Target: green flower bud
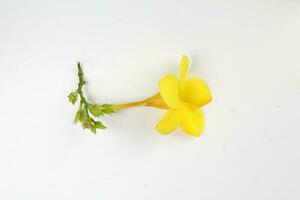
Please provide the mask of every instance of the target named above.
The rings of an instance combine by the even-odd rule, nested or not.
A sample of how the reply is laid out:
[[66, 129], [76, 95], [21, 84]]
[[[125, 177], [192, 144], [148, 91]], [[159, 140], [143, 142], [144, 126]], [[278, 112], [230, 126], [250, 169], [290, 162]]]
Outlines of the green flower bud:
[[90, 118], [87, 107], [85, 105], [82, 112], [83, 116], [82, 119], [83, 117], [83, 121], [87, 121], [91, 119]]
[[94, 124], [94, 126], [98, 129], [105, 129], [106, 127], [99, 121], [95, 121]]
[[87, 121], [83, 121], [85, 122], [82, 122], [82, 125], [83, 129], [89, 129], [91, 125], [91, 123]]
[[83, 114], [81, 110], [80, 110], [78, 111], [77, 111], [74, 121], [75, 125], [78, 121], [82, 122], [83, 120]]
[[96, 127], [94, 125], [90, 124], [90, 129], [92, 133], [96, 134]]
[[68, 96], [70, 102], [74, 105], [76, 102], [78, 97], [78, 93], [76, 90], [75, 92], [71, 92]]

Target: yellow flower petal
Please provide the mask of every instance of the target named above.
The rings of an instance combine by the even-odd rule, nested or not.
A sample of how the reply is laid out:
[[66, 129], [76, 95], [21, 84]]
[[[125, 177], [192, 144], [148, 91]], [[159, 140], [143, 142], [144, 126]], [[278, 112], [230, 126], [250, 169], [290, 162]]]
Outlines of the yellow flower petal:
[[179, 95], [181, 100], [188, 103], [194, 104], [198, 106], [202, 106], [208, 103], [212, 100], [212, 97], [208, 86], [203, 80], [196, 78], [188, 78], [190, 79], [186, 79], [181, 85]]
[[182, 58], [180, 66], [180, 79], [182, 82], [185, 78], [186, 77], [189, 65], [189, 59], [187, 55], [183, 55]]
[[191, 136], [198, 137], [202, 132], [204, 128], [204, 124], [205, 120], [204, 117], [204, 113], [196, 107], [196, 106], [184, 103], [183, 103], [179, 106], [178, 111], [179, 117], [179, 124], [182, 130]]
[[165, 135], [170, 133], [177, 128], [178, 124], [177, 114], [175, 110], [168, 110], [163, 117], [156, 126], [157, 131], [162, 134]]
[[176, 76], [172, 74], [166, 76], [159, 81], [159, 84], [160, 94], [165, 103], [171, 108], [176, 108], [177, 105], [179, 101], [178, 90], [178, 80]]

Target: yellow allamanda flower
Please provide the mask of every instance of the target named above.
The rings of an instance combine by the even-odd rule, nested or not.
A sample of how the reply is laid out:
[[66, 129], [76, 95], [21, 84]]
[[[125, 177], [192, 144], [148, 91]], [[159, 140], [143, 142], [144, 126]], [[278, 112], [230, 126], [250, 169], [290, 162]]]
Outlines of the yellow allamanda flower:
[[167, 110], [163, 117], [156, 126], [157, 131], [161, 134], [165, 135], [169, 134], [179, 126], [186, 133], [191, 136], [197, 137], [201, 134], [204, 128], [204, 124], [205, 120], [203, 111], [199, 108], [212, 101], [212, 97], [208, 85], [202, 80], [195, 77], [187, 78], [187, 73], [189, 66], [189, 59], [187, 55], [183, 55], [180, 66], [180, 75], [178, 79], [173, 73], [162, 78], [159, 82], [159, 92], [153, 96], [142, 101], [113, 105], [107, 104], [99, 105], [88, 103], [83, 94], [82, 87], [84, 84], [83, 73], [80, 65], [78, 62], [78, 72], [79, 80], [78, 89], [70, 94], [69, 97], [70, 102], [74, 104], [77, 100], [77, 96], [80, 96], [80, 106], [75, 118], [75, 122], [80, 121], [84, 128], [89, 128], [94, 133], [96, 133], [96, 129], [102, 129], [107, 128], [99, 121], [95, 121], [90, 115], [90, 114], [96, 117], [106, 114], [111, 114], [122, 109], [135, 106], [149, 106]]
[[212, 98], [210, 91], [206, 83], [202, 80], [194, 77], [190, 78], [186, 78], [189, 65], [189, 60], [187, 56], [183, 55], [180, 67], [180, 78], [173, 74], [168, 75], [162, 78], [159, 82], [159, 89], [161, 97], [169, 108], [165, 114], [156, 127], [159, 133], [164, 134], [169, 134], [179, 126], [182, 130], [188, 134], [188, 135], [197, 137], [201, 134], [204, 128], [204, 124], [205, 120], [203, 111], [199, 109], [201, 107], [210, 102]]

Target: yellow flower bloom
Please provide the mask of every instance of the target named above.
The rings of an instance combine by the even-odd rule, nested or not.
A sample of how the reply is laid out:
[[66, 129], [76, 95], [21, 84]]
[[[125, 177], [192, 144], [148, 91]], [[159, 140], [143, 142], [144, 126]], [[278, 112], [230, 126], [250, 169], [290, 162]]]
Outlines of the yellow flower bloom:
[[204, 113], [199, 108], [203, 106], [211, 101], [212, 97], [209, 89], [207, 85], [203, 80], [196, 78], [186, 78], [189, 65], [189, 58], [185, 55], [183, 55], [180, 67], [180, 75], [179, 80], [175, 74], [168, 75], [162, 78], [159, 82], [159, 87], [160, 95], [163, 100], [167, 106], [168, 110], [163, 117], [159, 122], [156, 127], [159, 133], [166, 135], [170, 133], [175, 130], [178, 126], [186, 133], [191, 136], [197, 137], [203, 132], [205, 119], [204, 118]]

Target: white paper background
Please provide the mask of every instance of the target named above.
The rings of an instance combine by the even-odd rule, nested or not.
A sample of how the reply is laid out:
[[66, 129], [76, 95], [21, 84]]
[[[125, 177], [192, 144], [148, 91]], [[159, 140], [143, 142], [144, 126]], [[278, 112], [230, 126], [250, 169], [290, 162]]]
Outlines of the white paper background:
[[[68, 1], [0, 0], [0, 123], [0, 199], [6, 200], [75, 199], [128, 199], [132, 200], [147, 199], [226, 199], [231, 200], [246, 199], [264, 200], [299, 199], [300, 169], [300, 58], [300, 2], [296, 0], [224, 1], [140, 1]], [[214, 99], [205, 109], [207, 122], [204, 135], [197, 139], [190, 138], [178, 131], [167, 137], [157, 135], [155, 125], [164, 111], [148, 108], [136, 108], [125, 110], [103, 120], [109, 128], [95, 136], [72, 124], [76, 108], [68, 103], [67, 94], [77, 86], [76, 61], [82, 61], [88, 82], [86, 89], [89, 100], [98, 103], [118, 103], [145, 98], [157, 92], [157, 81], [166, 74], [176, 72], [182, 53], [187, 53], [194, 59], [190, 73], [202, 77], [210, 85]]]

